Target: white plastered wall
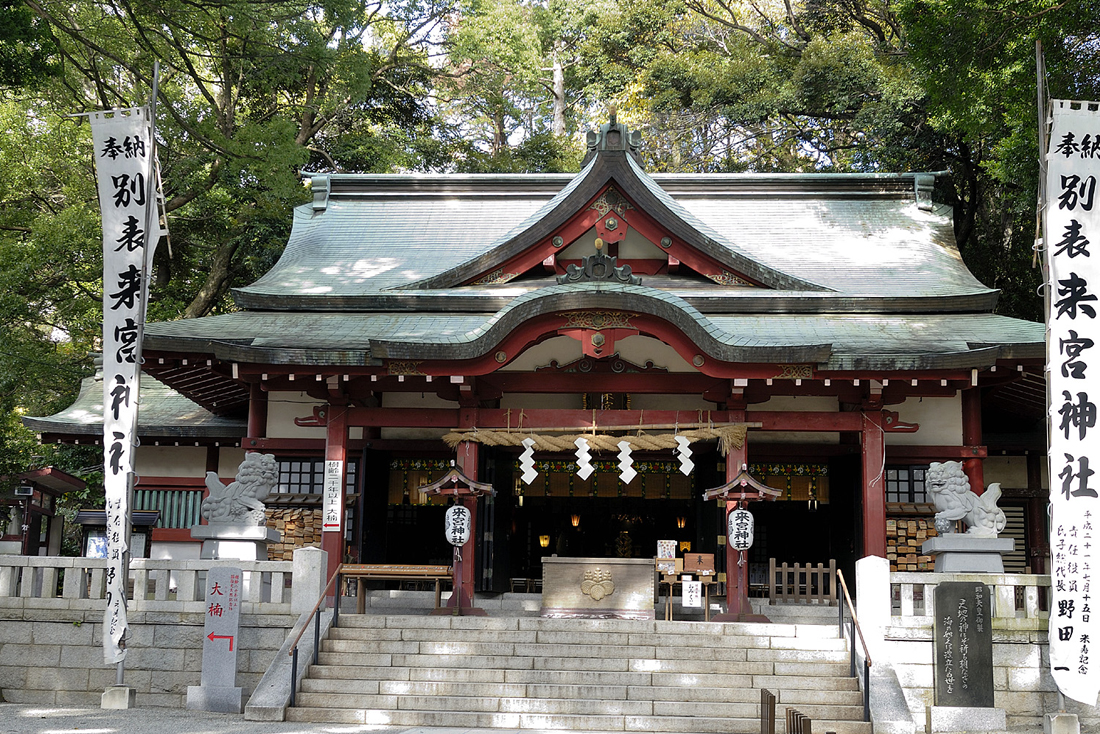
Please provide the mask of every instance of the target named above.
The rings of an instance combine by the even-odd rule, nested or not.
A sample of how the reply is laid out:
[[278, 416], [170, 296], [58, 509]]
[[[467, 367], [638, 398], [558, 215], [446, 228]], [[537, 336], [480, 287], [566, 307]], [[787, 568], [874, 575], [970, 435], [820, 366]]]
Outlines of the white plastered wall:
[[[652, 362], [654, 367], [662, 368], [672, 372], [697, 372], [697, 370], [685, 360], [670, 346], [655, 338], [638, 335], [627, 337], [616, 342], [615, 349], [620, 358], [640, 367], [645, 366], [647, 362]], [[500, 370], [507, 372], [533, 372], [536, 368], [545, 367], [555, 360], [560, 367], [581, 359], [583, 355], [580, 341], [567, 336], [557, 336], [546, 340], [525, 350]]]
[[323, 403], [303, 392], [270, 392], [268, 398], [267, 438], [325, 438], [326, 432], [323, 427], [300, 427], [295, 425], [294, 419], [313, 415], [313, 407]]
[[205, 472], [207, 449], [203, 446], [142, 446], [137, 447], [135, 454], [135, 470], [139, 477], [203, 477]]
[[[644, 237], [633, 228], [628, 228], [624, 240], [618, 243], [618, 256], [619, 260], [635, 259], [661, 260], [667, 261], [667, 253], [659, 247]], [[593, 227], [581, 235], [577, 239], [558, 254], [558, 259], [571, 260], [576, 260], [595, 254], [595, 240], [598, 236], [597, 230]]]
[[919, 423], [919, 430], [914, 433], [886, 433], [886, 441], [887, 445], [962, 446], [963, 429], [962, 423], [961, 394], [948, 398], [909, 398], [899, 405], [886, 406], [888, 410], [896, 411], [902, 423]]

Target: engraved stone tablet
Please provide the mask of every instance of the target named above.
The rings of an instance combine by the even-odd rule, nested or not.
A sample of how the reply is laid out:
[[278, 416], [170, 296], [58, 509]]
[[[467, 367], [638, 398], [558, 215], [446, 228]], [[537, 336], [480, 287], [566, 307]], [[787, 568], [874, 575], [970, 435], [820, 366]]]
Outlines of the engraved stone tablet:
[[961, 582], [940, 583], [935, 589], [934, 612], [934, 700], [936, 706], [990, 708], [994, 706], [991, 608], [992, 599], [989, 588], [983, 583]]

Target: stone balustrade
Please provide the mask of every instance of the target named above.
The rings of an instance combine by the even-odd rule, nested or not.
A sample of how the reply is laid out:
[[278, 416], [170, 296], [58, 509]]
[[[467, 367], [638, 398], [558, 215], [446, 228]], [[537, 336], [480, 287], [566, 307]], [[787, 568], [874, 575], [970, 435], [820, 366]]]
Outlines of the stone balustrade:
[[[290, 614], [294, 586], [293, 561], [270, 561], [133, 559], [130, 564], [129, 611], [202, 612], [204, 605], [202, 581], [212, 566], [230, 566], [240, 568], [244, 574], [242, 612], [246, 614]], [[62, 557], [0, 556], [0, 607], [21, 606], [27, 608], [103, 609], [108, 562], [103, 559]], [[303, 589], [315, 589], [315, 584], [303, 584]]]
[[1045, 630], [1049, 614], [1044, 608], [1044, 602], [1049, 599], [1051, 580], [1050, 575], [1018, 574], [894, 572], [890, 574], [892, 606], [892, 625], [908, 627], [931, 627], [933, 622], [931, 614], [932, 590], [941, 582], [954, 581], [984, 583], [993, 587], [993, 601], [992, 618], [995, 629]]

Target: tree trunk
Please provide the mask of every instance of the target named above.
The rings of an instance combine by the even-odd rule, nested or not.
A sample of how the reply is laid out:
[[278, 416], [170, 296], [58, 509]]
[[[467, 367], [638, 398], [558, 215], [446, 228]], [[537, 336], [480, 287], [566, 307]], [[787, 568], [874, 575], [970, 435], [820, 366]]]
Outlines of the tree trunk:
[[553, 59], [553, 78], [552, 133], [555, 137], [564, 136], [566, 131], [565, 122], [565, 86], [564, 71], [561, 60], [561, 49], [562, 43], [559, 39], [555, 44]]
[[238, 245], [234, 242], [224, 242], [218, 247], [210, 264], [206, 279], [193, 300], [188, 306], [183, 315], [184, 318], [195, 318], [204, 316], [210, 313], [217, 301], [226, 291], [230, 276], [230, 267]]

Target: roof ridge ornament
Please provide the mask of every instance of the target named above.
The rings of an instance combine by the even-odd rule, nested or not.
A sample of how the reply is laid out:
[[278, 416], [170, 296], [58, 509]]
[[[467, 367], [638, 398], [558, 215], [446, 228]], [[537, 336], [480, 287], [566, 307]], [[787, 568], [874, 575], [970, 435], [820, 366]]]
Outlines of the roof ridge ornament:
[[604, 241], [598, 237], [595, 241], [596, 253], [583, 258], [580, 265], [567, 265], [566, 273], [557, 277], [557, 283], [562, 285], [572, 283], [588, 281], [612, 281], [630, 285], [641, 285], [642, 279], [631, 274], [632, 270], [629, 265], [618, 266], [616, 257], [603, 254]]
[[637, 131], [630, 131], [627, 126], [617, 121], [617, 109], [615, 105], [608, 105], [609, 122], [601, 126], [599, 132], [588, 130], [586, 138], [587, 151], [582, 163], [582, 168], [588, 164], [598, 153], [605, 151], [625, 151], [640, 163], [639, 151], [641, 144], [641, 133]]

